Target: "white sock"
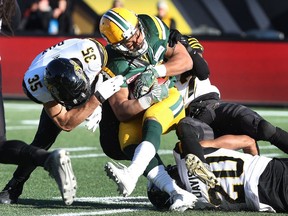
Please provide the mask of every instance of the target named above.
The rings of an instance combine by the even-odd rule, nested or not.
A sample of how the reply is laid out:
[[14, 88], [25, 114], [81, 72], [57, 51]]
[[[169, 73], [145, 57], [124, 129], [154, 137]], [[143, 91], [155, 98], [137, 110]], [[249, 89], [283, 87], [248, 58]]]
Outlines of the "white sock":
[[170, 195], [175, 191], [177, 191], [182, 190], [170, 176], [163, 165], [159, 165], [151, 170], [148, 174], [147, 176], [148, 180], [152, 181], [159, 189], [166, 192]]
[[129, 167], [128, 166], [128, 171], [136, 178], [138, 179], [144, 172], [152, 158], [155, 156], [156, 152], [156, 150], [153, 144], [147, 141], [144, 141], [140, 143], [135, 150], [135, 152], [131, 163]]

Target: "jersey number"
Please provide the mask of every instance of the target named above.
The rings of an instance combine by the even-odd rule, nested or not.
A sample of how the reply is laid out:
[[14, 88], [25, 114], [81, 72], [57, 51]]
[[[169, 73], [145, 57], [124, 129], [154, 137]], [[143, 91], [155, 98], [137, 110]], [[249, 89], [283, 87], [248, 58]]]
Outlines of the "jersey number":
[[28, 81], [28, 82], [30, 86], [31, 91], [36, 92], [34, 91], [38, 90], [38, 88], [42, 88], [43, 86], [40, 80], [40, 79], [39, 75], [35, 74], [33, 78], [29, 78]]
[[81, 51], [84, 58], [84, 61], [87, 63], [89, 63], [90, 60], [94, 60], [96, 59], [96, 55], [94, 53], [94, 48], [92, 47], [90, 47], [85, 50], [83, 50]]
[[243, 172], [244, 161], [242, 159], [238, 158], [231, 157], [225, 156], [221, 156], [223, 157], [207, 157], [206, 160], [209, 164], [213, 164], [213, 162], [219, 163], [223, 162], [228, 163], [232, 163], [236, 165], [234, 169], [229, 169], [229, 170], [224, 168], [221, 170], [213, 171], [216, 177], [221, 178], [231, 178], [231, 181], [226, 181], [230, 183], [229, 187], [233, 188], [233, 192], [237, 194], [236, 197], [238, 198], [233, 198], [227, 194], [221, 186], [217, 186], [214, 188], [210, 188], [208, 192], [210, 198], [210, 202], [215, 205], [220, 205], [221, 201], [217, 196], [217, 192], [221, 194], [225, 199], [227, 201], [231, 203], [245, 203], [245, 197], [244, 186], [243, 184], [239, 184], [240, 181], [234, 181], [232, 180], [237, 180], [241, 175]]

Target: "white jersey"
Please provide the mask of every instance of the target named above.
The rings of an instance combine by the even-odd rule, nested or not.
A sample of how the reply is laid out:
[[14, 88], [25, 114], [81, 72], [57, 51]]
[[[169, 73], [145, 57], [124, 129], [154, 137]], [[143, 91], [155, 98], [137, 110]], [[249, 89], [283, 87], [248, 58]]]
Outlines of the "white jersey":
[[205, 155], [206, 159], [222, 188], [222, 193], [216, 192], [211, 189], [196, 177], [188, 173], [185, 163], [185, 160], [180, 158], [180, 155], [174, 152], [174, 155], [181, 180], [185, 185], [187, 191], [191, 192], [199, 198], [194, 209], [213, 208], [218, 207], [227, 210], [239, 210], [262, 211], [276, 212], [271, 206], [261, 203], [260, 204], [258, 193], [258, 185], [259, 179], [268, 164], [272, 159], [261, 156], [254, 156], [236, 151], [224, 149], [219, 149], [211, 153]]
[[[202, 96], [202, 95], [214, 92], [219, 94], [219, 98], [220, 96], [220, 92], [218, 88], [216, 86], [212, 85], [209, 79], [210, 78], [208, 78], [204, 80], [200, 80], [196, 77], [194, 81], [194, 85], [193, 88], [195, 89], [189, 89], [189, 82], [192, 78], [192, 77], [182, 84], [178, 78], [178, 80], [175, 84], [176, 87], [182, 96], [184, 100], [185, 107], [186, 107], [194, 100], [200, 96]], [[193, 92], [190, 96], [188, 91]]]
[[54, 100], [52, 96], [45, 86], [44, 83], [44, 72], [46, 67], [49, 62], [57, 58], [76, 58], [81, 61], [83, 68], [84, 73], [88, 76], [91, 85], [94, 80], [101, 70], [104, 61], [106, 64], [107, 58], [106, 53], [103, 53], [102, 49], [102, 45], [98, 42], [92, 39], [74, 39], [69, 39], [62, 41], [38, 54], [31, 64], [28, 70], [24, 76], [24, 82], [29, 93], [36, 99], [41, 103], [45, 103]]

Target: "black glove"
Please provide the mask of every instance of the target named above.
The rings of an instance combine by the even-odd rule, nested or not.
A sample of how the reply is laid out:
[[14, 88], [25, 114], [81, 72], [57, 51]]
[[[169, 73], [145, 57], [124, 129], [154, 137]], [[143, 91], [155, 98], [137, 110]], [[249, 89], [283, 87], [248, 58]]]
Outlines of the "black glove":
[[188, 43], [189, 45], [192, 49], [197, 51], [197, 53], [202, 53], [204, 52], [204, 48], [197, 39], [190, 36], [188, 36], [187, 41], [188, 39]]
[[169, 47], [174, 47], [177, 43], [177, 42], [181, 40], [182, 35], [178, 30], [174, 29], [170, 29], [170, 33], [168, 43]]
[[186, 48], [189, 53], [193, 52], [194, 53], [198, 53], [202, 54], [204, 52], [204, 48], [197, 39], [191, 36], [189, 36], [183, 35], [180, 40], [180, 41]]

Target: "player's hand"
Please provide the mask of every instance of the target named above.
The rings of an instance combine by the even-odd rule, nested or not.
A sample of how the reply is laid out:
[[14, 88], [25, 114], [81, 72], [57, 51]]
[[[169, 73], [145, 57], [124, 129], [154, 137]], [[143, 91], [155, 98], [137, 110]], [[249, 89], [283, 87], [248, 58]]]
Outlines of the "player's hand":
[[150, 74], [154, 76], [156, 78], [160, 77], [159, 76], [158, 72], [157, 71], [153, 65], [150, 65], [146, 67], [145, 72]]
[[134, 87], [133, 92], [134, 97], [137, 99], [148, 93], [153, 85], [156, 79], [154, 73], [150, 70], [146, 70], [146, 71], [140, 74], [134, 83]]
[[163, 84], [159, 85], [157, 80], [156, 80], [153, 85], [151, 91], [151, 95], [153, 103], [155, 103], [159, 102], [168, 97], [168, 92], [169, 90], [168, 85], [169, 87], [169, 80], [167, 81]]
[[181, 40], [182, 35], [178, 30], [174, 29], [170, 29], [170, 33], [168, 43], [169, 47], [174, 47], [178, 42], [179, 41]]
[[93, 131], [91, 132], [95, 132], [95, 131], [99, 126], [99, 124], [102, 118], [102, 107], [99, 105], [94, 111], [87, 119], [86, 117], [85, 123], [86, 121], [85, 126], [88, 128], [86, 129]]
[[152, 104], [157, 103], [168, 97], [169, 93], [169, 85], [170, 81], [169, 80], [167, 81], [163, 84], [159, 85], [157, 80], [156, 80], [153, 85], [150, 92], [147, 94], [138, 99], [138, 101], [140, 105], [144, 110], [150, 107]]
[[115, 93], [119, 91], [121, 86], [124, 82], [124, 78], [122, 75], [118, 75], [103, 82], [103, 75], [101, 74], [97, 75], [99, 76], [97, 83], [95, 87], [95, 92], [94, 94], [98, 101], [102, 103], [110, 97]]
[[196, 53], [201, 53], [201, 54], [204, 52], [204, 48], [196, 38], [192, 37], [187, 37], [187, 41], [189, 46], [194, 50], [198, 52]]

